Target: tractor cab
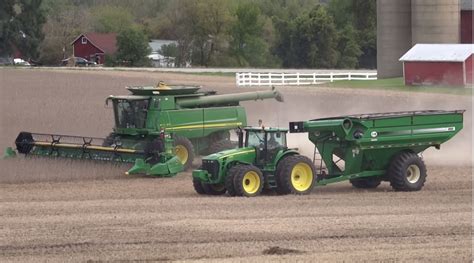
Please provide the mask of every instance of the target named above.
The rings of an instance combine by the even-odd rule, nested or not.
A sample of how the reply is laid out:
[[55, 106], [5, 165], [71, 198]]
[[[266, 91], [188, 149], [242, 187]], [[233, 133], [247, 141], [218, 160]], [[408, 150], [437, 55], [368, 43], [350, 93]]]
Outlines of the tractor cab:
[[276, 128], [254, 127], [248, 127], [243, 130], [245, 134], [241, 131], [239, 133], [239, 147], [254, 147], [256, 150], [256, 160], [258, 164], [265, 164], [273, 161], [275, 157], [280, 150], [286, 150], [287, 146], [286, 135], [288, 131], [287, 129]]

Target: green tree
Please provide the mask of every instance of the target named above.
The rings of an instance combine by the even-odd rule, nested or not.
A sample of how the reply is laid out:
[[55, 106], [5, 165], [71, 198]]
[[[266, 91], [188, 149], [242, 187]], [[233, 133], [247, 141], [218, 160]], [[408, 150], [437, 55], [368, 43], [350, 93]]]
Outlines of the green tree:
[[134, 28], [128, 28], [121, 31], [117, 36], [117, 43], [118, 49], [116, 54], [116, 58], [118, 62], [132, 67], [137, 66], [149, 66], [150, 62], [147, 56], [151, 51], [151, 50], [148, 44], [148, 40], [144, 33], [140, 29]]
[[39, 46], [44, 36], [42, 31], [42, 27], [46, 20], [45, 17], [45, 12], [41, 5], [42, 0], [6, 0], [2, 2], [2, 8], [0, 8], [0, 52], [4, 55], [10, 55], [14, 47], [15, 47], [22, 53], [25, 58], [37, 59], [39, 55]]
[[237, 8], [235, 14], [236, 19], [231, 28], [230, 32], [232, 39], [230, 43], [230, 50], [231, 56], [235, 58], [239, 66], [255, 66], [253, 67], [269, 66], [267, 62], [269, 56], [268, 47], [262, 36], [265, 21], [262, 19], [260, 9], [252, 3], [242, 3]]
[[331, 68], [335, 67], [337, 63], [338, 55], [336, 48], [337, 44], [337, 31], [332, 18], [326, 11], [324, 7], [320, 5], [316, 5], [309, 13], [305, 13], [290, 21], [280, 21], [277, 26], [280, 32], [280, 34], [276, 49], [276, 52], [282, 60], [283, 66], [300, 68], [304, 67], [313, 68]]
[[178, 55], [178, 48], [176, 44], [172, 43], [173, 44], [164, 45], [162, 46], [160, 51], [158, 52], [162, 55], [166, 57], [177, 57]]
[[338, 56], [336, 68], [355, 68], [359, 63], [358, 59], [362, 52], [361, 53], [360, 47], [356, 40], [356, 32], [352, 26], [353, 25], [346, 25], [343, 30], [340, 31], [339, 34], [337, 45]]
[[94, 31], [104, 33], [116, 33], [128, 28], [135, 26], [132, 14], [126, 9], [121, 7], [113, 6], [103, 6], [96, 9], [92, 12], [92, 22]]

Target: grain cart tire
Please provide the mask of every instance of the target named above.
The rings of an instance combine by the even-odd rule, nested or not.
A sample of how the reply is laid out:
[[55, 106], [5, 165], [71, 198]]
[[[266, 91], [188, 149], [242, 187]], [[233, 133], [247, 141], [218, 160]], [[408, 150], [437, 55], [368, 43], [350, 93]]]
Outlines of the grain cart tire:
[[222, 140], [220, 141], [214, 142], [209, 146], [208, 151], [209, 154], [216, 153], [225, 150], [236, 148], [236, 144], [235, 146], [230, 140]]
[[235, 196], [236, 194], [234, 184], [234, 178], [238, 171], [240, 165], [236, 165], [229, 169], [225, 178], [225, 187], [229, 196]]
[[286, 157], [279, 162], [277, 166], [276, 174], [277, 188], [277, 193], [282, 194], [306, 194], [310, 193], [315, 183], [315, 168], [313, 164], [310, 159], [304, 156], [300, 155], [292, 155]]
[[175, 136], [174, 139], [175, 153], [176, 155], [181, 161], [184, 166], [184, 169], [187, 170], [191, 168], [194, 158], [194, 148], [190, 140], [187, 138], [180, 136]]
[[235, 195], [238, 196], [253, 197], [259, 195], [262, 191], [264, 184], [264, 179], [262, 173], [259, 168], [252, 165], [236, 165], [233, 176], [233, 180]]
[[417, 154], [410, 152], [402, 152], [395, 157], [390, 164], [388, 171], [388, 177], [391, 185], [394, 190], [399, 191], [416, 191], [420, 190], [423, 186], [426, 180], [427, 172], [426, 167], [423, 161]]
[[226, 189], [224, 185], [222, 184], [209, 184], [203, 183], [201, 182], [204, 192], [209, 195], [222, 195], [226, 193]]
[[201, 194], [206, 194], [206, 190], [205, 192], [203, 185], [199, 179], [193, 178], [193, 186], [195, 190], [197, 193], [203, 195]]
[[352, 179], [351, 178], [350, 182], [354, 188], [368, 189], [375, 188], [379, 186], [382, 180], [381, 178], [377, 177], [368, 177], [370, 178]]
[[102, 144], [102, 146], [107, 147], [108, 147], [114, 144], [114, 140], [115, 134], [112, 133], [108, 135], [104, 140]]

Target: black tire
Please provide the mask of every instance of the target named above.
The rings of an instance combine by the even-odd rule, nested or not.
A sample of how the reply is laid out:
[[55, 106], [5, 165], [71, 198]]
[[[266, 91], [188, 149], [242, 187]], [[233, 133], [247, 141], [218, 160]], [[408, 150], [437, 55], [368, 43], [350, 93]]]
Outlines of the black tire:
[[[180, 153], [179, 152], [183, 150], [183, 148], [186, 150], [187, 154], [187, 158], [185, 162], [183, 163], [185, 171], [191, 168], [194, 158], [194, 149], [193, 145], [189, 139], [181, 136], [175, 136], [174, 139], [174, 144], [177, 156], [180, 157]], [[178, 151], [178, 147], [180, 147], [179, 149]]]
[[236, 145], [229, 140], [220, 140], [222, 141], [213, 142], [209, 147], [207, 151], [209, 155], [210, 154], [215, 153], [225, 150], [236, 148]]
[[108, 147], [114, 144], [115, 139], [115, 135], [116, 134], [112, 133], [108, 135], [104, 140], [102, 144], [102, 146], [107, 147]]
[[226, 189], [224, 185], [222, 184], [209, 184], [203, 183], [201, 182], [203, 188], [205, 193], [209, 195], [222, 195], [226, 193]]
[[229, 196], [234, 196], [236, 195], [234, 185], [234, 177], [237, 173], [238, 167], [240, 165], [235, 165], [237, 166], [234, 166], [228, 170], [225, 180], [225, 187]]
[[193, 186], [195, 190], [198, 194], [202, 194], [200, 195], [206, 194], [206, 192], [203, 187], [203, 185], [201, 181], [199, 179], [193, 178]]
[[159, 153], [165, 152], [164, 151], [164, 144], [162, 139], [160, 138], [156, 138], [149, 142], [145, 145], [144, 151], [145, 153], [145, 159], [150, 159], [147, 161], [151, 164], [155, 164], [159, 162], [160, 160]]
[[390, 183], [393, 189], [397, 191], [418, 191], [423, 187], [426, 180], [427, 172], [426, 167], [423, 161], [417, 154], [410, 152], [402, 152], [394, 157], [389, 166], [387, 173]]
[[350, 182], [351, 183], [353, 187], [357, 188], [366, 189], [370, 189], [378, 187], [381, 183], [382, 179], [378, 177], [369, 177], [367, 178], [355, 179], [351, 179]]
[[[282, 158], [284, 159], [280, 160], [277, 166], [276, 175], [277, 186], [276, 191], [280, 194], [307, 194], [311, 192], [315, 184], [316, 176], [315, 169], [314, 165], [310, 159], [304, 156], [300, 155], [292, 155]], [[298, 169], [295, 177], [298, 182], [301, 177], [302, 179], [300, 185], [294, 185], [292, 181], [292, 173], [295, 168]]]
[[[259, 195], [262, 191], [264, 184], [264, 179], [262, 173], [259, 168], [252, 165], [236, 165], [229, 171], [229, 175], [233, 177], [233, 182], [235, 194], [237, 196], [253, 197]], [[230, 174], [231, 170], [233, 174]], [[252, 188], [252, 184], [256, 184], [253, 186]]]

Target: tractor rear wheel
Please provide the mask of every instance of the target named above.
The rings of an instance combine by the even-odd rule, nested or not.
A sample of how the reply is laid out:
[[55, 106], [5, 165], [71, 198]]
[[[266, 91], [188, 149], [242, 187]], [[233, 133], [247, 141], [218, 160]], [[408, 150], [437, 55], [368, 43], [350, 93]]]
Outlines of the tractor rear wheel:
[[199, 179], [193, 178], [193, 186], [195, 190], [197, 193], [203, 195], [201, 194], [206, 194], [206, 190], [205, 192], [202, 182]]
[[194, 158], [194, 149], [193, 145], [189, 139], [185, 137], [180, 136], [176, 135], [174, 139], [175, 153], [176, 155], [180, 160], [183, 165], [185, 170], [188, 170], [192, 165]]
[[204, 192], [209, 195], [222, 195], [226, 193], [226, 189], [224, 185], [222, 184], [209, 184], [203, 183], [201, 182]]
[[313, 164], [310, 159], [304, 156], [300, 155], [292, 155], [284, 158], [278, 163], [276, 172], [277, 190], [278, 194], [309, 194], [314, 186], [315, 180], [315, 168]]
[[230, 170], [229, 169], [229, 174], [233, 179], [233, 183], [235, 194], [236, 196], [240, 196], [253, 197], [259, 195], [262, 191], [264, 184], [264, 179], [262, 173], [259, 168], [252, 165], [237, 165]]
[[367, 189], [375, 188], [379, 186], [382, 180], [381, 178], [377, 177], [369, 177], [367, 178], [355, 179], [351, 179], [350, 182], [352, 185], [352, 186], [356, 188]]
[[426, 180], [427, 172], [426, 167], [423, 161], [417, 154], [410, 152], [402, 152], [395, 157], [390, 164], [388, 170], [388, 177], [391, 185], [394, 190], [399, 191], [418, 191], [423, 187]]

